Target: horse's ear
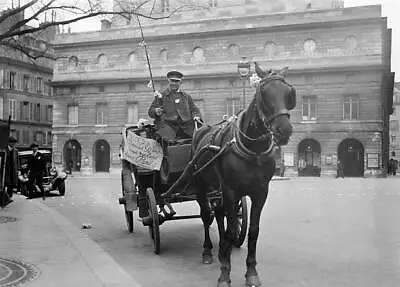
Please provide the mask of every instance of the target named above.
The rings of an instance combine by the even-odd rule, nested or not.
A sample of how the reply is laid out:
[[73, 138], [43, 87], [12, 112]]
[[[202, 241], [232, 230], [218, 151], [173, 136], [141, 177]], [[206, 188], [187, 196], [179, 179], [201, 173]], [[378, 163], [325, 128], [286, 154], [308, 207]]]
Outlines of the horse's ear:
[[278, 74], [284, 77], [287, 75], [289, 68], [290, 67], [285, 66], [287, 67], [282, 68], [277, 74]]
[[258, 77], [263, 78], [266, 76], [266, 72], [263, 71], [257, 62], [254, 62], [255, 68], [255, 72], [257, 73]]

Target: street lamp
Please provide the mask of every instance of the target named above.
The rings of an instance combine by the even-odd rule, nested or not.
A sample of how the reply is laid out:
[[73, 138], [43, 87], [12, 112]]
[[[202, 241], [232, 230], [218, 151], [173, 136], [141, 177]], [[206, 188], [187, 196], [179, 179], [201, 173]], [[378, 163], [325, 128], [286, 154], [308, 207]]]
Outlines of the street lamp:
[[372, 142], [376, 143], [377, 144], [378, 154], [378, 158], [379, 166], [380, 168], [384, 167], [382, 165], [383, 161], [383, 157], [381, 151], [382, 153], [382, 137], [381, 132], [375, 132], [372, 138]]
[[250, 62], [247, 61], [245, 56], [242, 56], [242, 58], [237, 67], [238, 68], [238, 72], [240, 75], [242, 79], [243, 89], [242, 100], [242, 104], [243, 110], [245, 107], [245, 87], [246, 79], [248, 76], [250, 72]]

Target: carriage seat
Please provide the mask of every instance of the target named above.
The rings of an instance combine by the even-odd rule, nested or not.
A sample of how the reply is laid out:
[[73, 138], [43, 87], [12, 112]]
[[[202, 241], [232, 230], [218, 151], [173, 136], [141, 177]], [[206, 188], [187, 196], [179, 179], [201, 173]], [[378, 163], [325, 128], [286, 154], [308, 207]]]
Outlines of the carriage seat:
[[191, 159], [191, 139], [186, 139], [184, 140], [178, 140], [174, 142], [170, 142], [163, 148], [164, 152], [164, 157], [161, 168], [160, 173], [161, 179], [164, 184], [168, 183], [170, 181], [171, 175], [182, 172]]

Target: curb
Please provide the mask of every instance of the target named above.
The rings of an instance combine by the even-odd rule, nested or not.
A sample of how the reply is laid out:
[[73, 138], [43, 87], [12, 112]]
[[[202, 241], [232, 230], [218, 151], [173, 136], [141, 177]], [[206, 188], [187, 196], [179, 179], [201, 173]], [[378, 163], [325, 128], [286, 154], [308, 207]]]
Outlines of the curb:
[[272, 177], [271, 181], [276, 181], [289, 180], [292, 178], [288, 177]]
[[141, 285], [135, 280], [109, 255], [95, 242], [84, 233], [83, 233], [63, 216], [49, 207], [42, 203], [37, 201], [31, 201], [50, 217], [57, 226], [63, 233], [73, 247], [78, 251], [82, 258], [99, 280], [104, 287], [124, 287], [128, 286], [133, 287], [141, 287]]

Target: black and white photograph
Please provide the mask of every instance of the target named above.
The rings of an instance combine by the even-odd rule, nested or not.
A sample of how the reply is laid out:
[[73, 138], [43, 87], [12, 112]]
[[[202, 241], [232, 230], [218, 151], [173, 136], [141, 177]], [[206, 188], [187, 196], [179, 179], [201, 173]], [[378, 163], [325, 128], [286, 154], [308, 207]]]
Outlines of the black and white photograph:
[[400, 18], [400, 0], [0, 0], [0, 287], [399, 287], [400, 283]]

